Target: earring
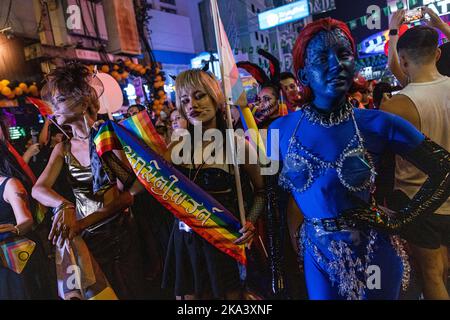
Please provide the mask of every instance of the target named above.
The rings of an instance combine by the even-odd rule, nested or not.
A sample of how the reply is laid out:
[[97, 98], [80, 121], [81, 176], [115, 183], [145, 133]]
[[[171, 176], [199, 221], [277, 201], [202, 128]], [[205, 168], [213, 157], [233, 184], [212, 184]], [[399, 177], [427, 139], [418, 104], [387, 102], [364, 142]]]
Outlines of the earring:
[[87, 133], [87, 137], [89, 137], [90, 130], [87, 119], [85, 113], [83, 116], [86, 132]]

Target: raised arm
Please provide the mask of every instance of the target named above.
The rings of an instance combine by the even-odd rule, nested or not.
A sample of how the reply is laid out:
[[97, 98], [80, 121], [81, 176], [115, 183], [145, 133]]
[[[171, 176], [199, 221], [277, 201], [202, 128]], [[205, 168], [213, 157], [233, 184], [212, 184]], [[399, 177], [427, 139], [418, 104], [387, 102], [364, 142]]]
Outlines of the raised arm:
[[39, 138], [39, 144], [42, 146], [46, 145], [49, 143], [50, 139], [49, 129], [50, 125], [50, 119], [49, 121], [47, 117], [45, 117], [45, 121], [42, 130], [40, 131]]
[[404, 21], [405, 15], [406, 10], [402, 9], [395, 12], [392, 17], [389, 26], [389, 30], [397, 30], [397, 35], [390, 35], [389, 38], [388, 64], [389, 69], [397, 79], [404, 88], [408, 83], [408, 78], [401, 69], [397, 49], [397, 45], [399, 37], [398, 33], [400, 27]]
[[444, 34], [447, 39], [450, 39], [450, 26], [441, 19], [431, 8], [425, 6], [424, 11], [430, 16], [430, 20], [426, 23], [431, 27], [433, 27], [438, 29]]

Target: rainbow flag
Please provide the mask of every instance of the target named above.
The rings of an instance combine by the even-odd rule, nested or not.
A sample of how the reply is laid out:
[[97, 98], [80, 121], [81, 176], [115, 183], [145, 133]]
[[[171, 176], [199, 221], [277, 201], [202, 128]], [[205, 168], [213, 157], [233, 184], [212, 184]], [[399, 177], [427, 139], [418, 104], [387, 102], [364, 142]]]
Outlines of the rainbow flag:
[[[139, 117], [132, 119], [128, 119], [128, 123], [124, 125], [108, 122], [102, 127], [94, 140], [99, 150], [103, 146], [108, 149], [98, 151], [103, 154], [111, 149], [113, 144], [101, 141], [103, 136], [108, 140], [111, 135], [115, 135], [125, 153], [134, 172], [146, 190], [177, 218], [187, 224], [195, 232], [218, 249], [232, 257], [241, 264], [246, 265], [245, 246], [232, 243], [242, 236], [239, 232], [241, 227], [240, 222], [225, 207], [168, 163], [161, 157], [157, 151], [152, 149], [154, 144], [147, 145], [141, 136], [141, 132], [133, 127], [137, 131], [129, 130], [124, 126], [131, 126], [130, 122], [139, 121]], [[158, 139], [150, 133], [148, 139], [154, 141]], [[110, 132], [105, 134], [106, 130]]]
[[105, 123], [99, 130], [94, 139], [94, 142], [96, 146], [96, 150], [99, 156], [102, 157], [104, 153], [109, 152], [113, 150], [121, 150], [122, 147], [113, 130], [110, 122]]
[[120, 123], [128, 130], [132, 132], [137, 136], [141, 138], [150, 148], [159, 154], [164, 154], [167, 150], [167, 145], [161, 137], [157, 132], [147, 112], [143, 111], [136, 115], [125, 120]]

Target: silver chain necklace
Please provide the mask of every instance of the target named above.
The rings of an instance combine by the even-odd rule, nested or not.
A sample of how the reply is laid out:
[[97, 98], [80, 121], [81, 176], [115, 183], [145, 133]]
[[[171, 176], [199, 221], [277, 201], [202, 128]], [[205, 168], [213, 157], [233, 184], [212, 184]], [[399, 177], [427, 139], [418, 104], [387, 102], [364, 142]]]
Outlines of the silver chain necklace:
[[330, 114], [323, 114], [318, 111], [314, 108], [312, 104], [308, 104], [303, 110], [305, 116], [311, 123], [320, 125], [324, 127], [329, 128], [340, 124], [349, 120], [352, 114], [354, 108], [352, 104], [347, 101], [343, 107], [339, 108], [339, 110], [331, 112]]

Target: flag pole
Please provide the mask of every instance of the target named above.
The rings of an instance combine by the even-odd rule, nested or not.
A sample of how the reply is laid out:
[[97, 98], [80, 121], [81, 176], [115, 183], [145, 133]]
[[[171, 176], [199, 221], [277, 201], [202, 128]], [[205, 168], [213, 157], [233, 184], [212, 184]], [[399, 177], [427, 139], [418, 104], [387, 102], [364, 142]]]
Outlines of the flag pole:
[[[215, 32], [216, 42], [218, 50], [220, 65], [220, 70], [222, 77], [222, 87], [226, 97], [226, 108], [227, 126], [230, 130], [227, 130], [227, 137], [231, 147], [231, 154], [233, 162], [235, 181], [237, 193], [240, 218], [242, 226], [245, 226], [246, 222], [246, 218], [244, 205], [240, 172], [236, 157], [236, 151], [235, 138], [231, 113], [231, 106], [234, 102], [233, 95], [230, 88], [226, 89], [224, 67], [224, 63], [223, 40], [221, 36], [222, 31], [224, 32], [222, 23], [221, 23], [217, 0], [210, 0], [212, 16], [213, 18]], [[261, 237], [259, 234], [258, 238], [267, 259], [268, 258], [268, 254]], [[255, 143], [259, 146], [258, 139]], [[228, 41], [226, 38], [227, 44], [229, 48]], [[240, 98], [238, 101], [242, 102]]]
[[226, 96], [226, 108], [227, 126], [229, 130], [227, 130], [227, 134], [228, 140], [230, 144], [231, 150], [231, 155], [233, 163], [235, 180], [236, 185], [240, 218], [243, 227], [246, 223], [246, 218], [244, 205], [243, 201], [242, 186], [240, 176], [239, 166], [237, 162], [236, 154], [236, 150], [235, 139], [231, 114], [230, 102], [231, 98], [227, 94], [224, 84], [223, 52], [222, 51], [222, 40], [220, 34], [219, 10], [218, 9], [217, 0], [210, 0], [212, 16], [213, 18], [215, 33], [217, 47], [220, 60], [220, 70], [222, 78], [222, 84], [223, 90]]

